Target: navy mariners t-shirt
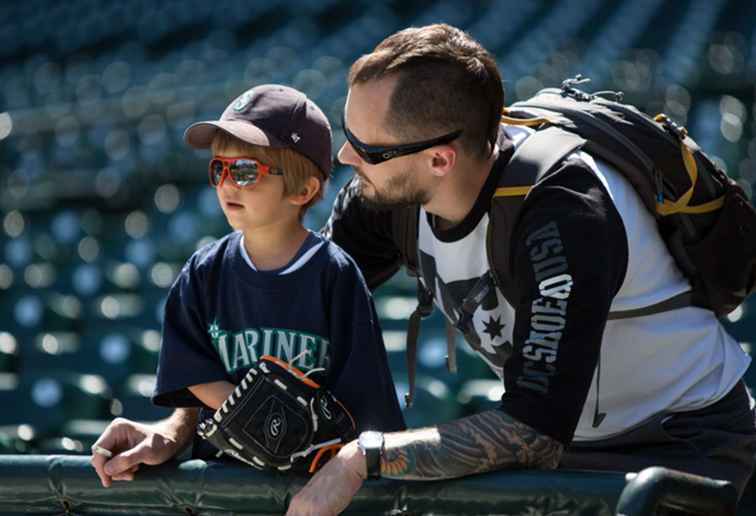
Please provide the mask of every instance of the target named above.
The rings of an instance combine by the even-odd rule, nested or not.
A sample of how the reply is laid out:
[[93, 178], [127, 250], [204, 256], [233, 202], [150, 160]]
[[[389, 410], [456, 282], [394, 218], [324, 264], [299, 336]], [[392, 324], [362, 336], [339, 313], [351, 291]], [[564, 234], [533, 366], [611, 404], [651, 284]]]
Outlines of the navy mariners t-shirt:
[[[213, 414], [186, 387], [220, 380], [238, 384], [252, 365], [263, 355], [272, 355], [290, 363], [305, 372], [323, 368], [309, 376], [331, 390], [353, 415], [359, 431], [367, 429], [394, 431], [404, 429], [403, 417], [399, 407], [371, 294], [353, 260], [335, 244], [311, 233], [290, 263], [278, 270], [256, 271], [243, 250], [243, 233], [235, 232], [199, 250], [188, 260], [172, 287], [167, 298], [155, 393], [152, 399], [155, 404], [178, 407], [200, 406], [204, 408], [200, 415], [202, 419]], [[194, 458], [210, 458], [218, 452], [210, 444], [195, 438]]]

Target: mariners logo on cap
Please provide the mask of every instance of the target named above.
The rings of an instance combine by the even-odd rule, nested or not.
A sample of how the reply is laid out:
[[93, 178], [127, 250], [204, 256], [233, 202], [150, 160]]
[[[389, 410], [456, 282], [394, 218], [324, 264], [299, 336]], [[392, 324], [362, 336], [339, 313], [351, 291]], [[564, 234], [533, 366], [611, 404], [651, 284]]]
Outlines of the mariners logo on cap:
[[243, 94], [237, 99], [233, 105], [233, 109], [237, 112], [242, 112], [246, 110], [252, 100], [252, 94], [248, 91]]

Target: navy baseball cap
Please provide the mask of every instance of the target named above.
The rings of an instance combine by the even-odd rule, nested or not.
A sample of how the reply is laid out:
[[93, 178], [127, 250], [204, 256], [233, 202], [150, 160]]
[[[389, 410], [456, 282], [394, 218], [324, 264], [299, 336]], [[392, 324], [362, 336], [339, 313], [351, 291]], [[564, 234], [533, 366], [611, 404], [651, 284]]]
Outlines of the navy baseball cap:
[[185, 142], [195, 148], [209, 148], [217, 131], [222, 130], [243, 141], [251, 144], [274, 148], [289, 148], [307, 157], [328, 177], [332, 166], [332, 134], [330, 125], [322, 110], [303, 93], [291, 87], [274, 84], [267, 84], [254, 87], [243, 93], [230, 103], [218, 120], [197, 122], [188, 127], [184, 134]]

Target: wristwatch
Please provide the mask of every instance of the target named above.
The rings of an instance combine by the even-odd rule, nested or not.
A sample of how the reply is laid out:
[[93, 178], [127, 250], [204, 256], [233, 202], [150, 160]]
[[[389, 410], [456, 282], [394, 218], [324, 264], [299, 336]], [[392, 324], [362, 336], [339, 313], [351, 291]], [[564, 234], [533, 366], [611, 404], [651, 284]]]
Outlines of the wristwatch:
[[366, 458], [367, 476], [368, 479], [379, 479], [381, 476], [381, 459], [384, 449], [384, 436], [382, 432], [376, 431], [363, 431], [358, 438], [358, 447]]

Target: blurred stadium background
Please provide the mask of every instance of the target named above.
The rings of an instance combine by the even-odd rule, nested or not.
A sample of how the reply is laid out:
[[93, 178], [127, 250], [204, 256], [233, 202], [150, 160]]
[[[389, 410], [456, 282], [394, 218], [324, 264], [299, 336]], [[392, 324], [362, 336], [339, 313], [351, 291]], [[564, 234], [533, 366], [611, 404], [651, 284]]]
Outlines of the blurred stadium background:
[[[621, 89], [629, 102], [652, 114], [664, 112], [688, 127], [694, 139], [751, 193], [756, 179], [756, 3], [731, 0], [540, 1], [302, 0], [277, 1], [123, 0], [118, 2], [25, 0], [0, 4], [0, 345], [0, 452], [84, 453], [108, 421], [117, 415], [149, 421], [167, 414], [149, 404], [159, 346], [162, 307], [167, 290], [186, 258], [198, 247], [229, 232], [206, 178], [207, 153], [191, 151], [182, 143], [183, 130], [193, 121], [216, 118], [231, 98], [255, 84], [277, 82], [301, 88], [325, 110], [334, 128], [334, 152], [343, 142], [340, 124], [348, 65], [390, 33], [408, 26], [444, 21], [467, 30], [498, 57], [509, 102], [525, 98], [543, 86], [555, 86], [576, 72], [592, 78], [591, 89]], [[483, 365], [460, 346], [460, 374], [452, 375], [445, 370], [445, 329], [437, 314], [423, 324], [417, 405], [406, 413], [409, 424], [416, 425], [447, 419], [495, 402], [502, 390]], [[405, 391], [404, 341], [407, 317], [415, 305], [413, 281], [399, 276], [376, 294], [398, 390]], [[729, 316], [726, 325], [750, 353], [756, 332], [755, 299]], [[334, 195], [351, 171], [337, 167], [325, 200], [308, 213], [306, 224], [316, 230], [325, 221]], [[756, 374], [749, 372], [749, 382], [756, 386]]]

